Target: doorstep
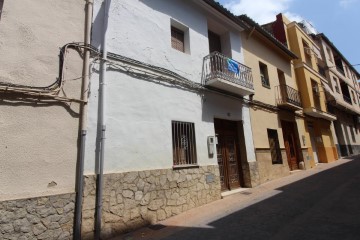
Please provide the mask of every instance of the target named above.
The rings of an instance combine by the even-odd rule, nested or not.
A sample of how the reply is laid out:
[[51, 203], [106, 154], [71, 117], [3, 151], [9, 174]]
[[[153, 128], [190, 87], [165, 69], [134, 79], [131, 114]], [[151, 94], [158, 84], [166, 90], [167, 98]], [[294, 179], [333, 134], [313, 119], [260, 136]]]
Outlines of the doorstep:
[[290, 174], [293, 174], [304, 171], [305, 170], [298, 169], [296, 170], [294, 170], [290, 171]]
[[222, 198], [238, 193], [251, 189], [249, 188], [237, 188], [239, 189], [235, 189], [230, 191], [222, 192], [221, 195]]

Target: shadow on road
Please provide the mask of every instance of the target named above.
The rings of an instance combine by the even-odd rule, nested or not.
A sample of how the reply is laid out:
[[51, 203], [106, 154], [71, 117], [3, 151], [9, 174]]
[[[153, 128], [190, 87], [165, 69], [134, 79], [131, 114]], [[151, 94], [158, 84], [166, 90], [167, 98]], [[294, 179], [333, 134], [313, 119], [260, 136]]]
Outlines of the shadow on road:
[[231, 239], [249, 239], [253, 240], [260, 239], [339, 239], [360, 239], [360, 159], [353, 158], [352, 161], [332, 168], [296, 182], [287, 185], [277, 189], [280, 193], [267, 199], [208, 224], [208, 228], [183, 228], [177, 230], [170, 226], [166, 227], [168, 232], [171, 228], [175, 233], [163, 239], [170, 240], [186, 240], [194, 239], [198, 240]]

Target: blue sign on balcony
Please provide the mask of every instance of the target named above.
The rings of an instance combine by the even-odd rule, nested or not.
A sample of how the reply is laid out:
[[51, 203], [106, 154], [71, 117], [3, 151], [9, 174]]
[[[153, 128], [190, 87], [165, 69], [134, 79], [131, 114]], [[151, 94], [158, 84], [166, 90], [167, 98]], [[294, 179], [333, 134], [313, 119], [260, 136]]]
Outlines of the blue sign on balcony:
[[228, 69], [228, 70], [237, 74], [239, 74], [239, 66], [237, 62], [229, 58], [227, 59]]

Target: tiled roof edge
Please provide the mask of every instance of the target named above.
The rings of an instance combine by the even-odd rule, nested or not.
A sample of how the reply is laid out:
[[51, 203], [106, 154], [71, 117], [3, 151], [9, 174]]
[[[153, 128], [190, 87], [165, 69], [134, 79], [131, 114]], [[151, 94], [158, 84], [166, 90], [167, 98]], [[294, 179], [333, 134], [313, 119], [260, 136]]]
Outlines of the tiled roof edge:
[[272, 42], [287, 54], [293, 58], [298, 60], [298, 56], [296, 54], [289, 50], [287, 46], [286, 46], [274, 37], [274, 35], [268, 31], [252, 19], [245, 14], [244, 14], [237, 17], [249, 25], [253, 27]]
[[246, 29], [247, 29], [247, 26], [240, 20], [239, 20], [237, 16], [232, 13], [222, 5], [216, 1], [212, 0], [201, 0], [203, 1], [215, 9], [219, 12], [221, 13], [236, 23], [240, 26]]

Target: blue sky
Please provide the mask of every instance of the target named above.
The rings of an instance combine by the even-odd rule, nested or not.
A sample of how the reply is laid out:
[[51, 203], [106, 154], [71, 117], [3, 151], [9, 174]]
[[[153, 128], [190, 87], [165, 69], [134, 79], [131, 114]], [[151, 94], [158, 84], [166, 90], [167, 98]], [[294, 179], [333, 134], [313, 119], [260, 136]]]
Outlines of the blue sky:
[[[360, 0], [217, 0], [236, 15], [245, 14], [252, 18], [256, 21], [261, 24], [274, 21], [276, 14], [281, 12], [286, 14], [292, 20], [298, 21], [305, 19], [310, 22], [318, 32], [323, 32], [334, 44], [338, 48], [351, 64], [360, 64]], [[355, 66], [358, 72], [360, 72], [360, 66]]]

